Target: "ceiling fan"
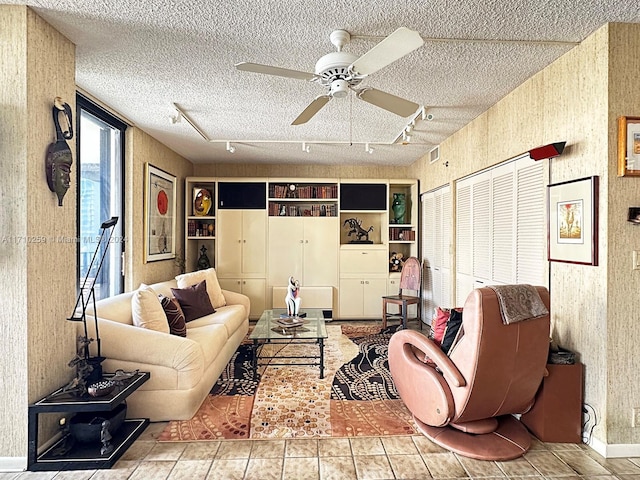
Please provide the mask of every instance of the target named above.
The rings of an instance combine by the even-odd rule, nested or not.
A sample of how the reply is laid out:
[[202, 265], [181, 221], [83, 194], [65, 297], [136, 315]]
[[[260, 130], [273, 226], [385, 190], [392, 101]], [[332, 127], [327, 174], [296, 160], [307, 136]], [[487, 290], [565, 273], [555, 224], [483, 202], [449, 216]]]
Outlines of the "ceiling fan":
[[317, 96], [291, 124], [300, 125], [306, 123], [333, 98], [342, 98], [347, 96], [350, 90], [354, 91], [357, 98], [405, 118], [416, 112], [420, 106], [416, 103], [371, 87], [356, 88], [365, 78], [413, 51], [423, 45], [424, 41], [417, 32], [404, 27], [400, 27], [359, 58], [352, 54], [342, 51], [342, 47], [351, 40], [350, 34], [344, 30], [333, 31], [330, 35], [330, 41], [336, 47], [337, 51], [325, 55], [318, 60], [315, 67], [315, 73], [311, 73], [253, 63], [242, 62], [235, 65], [238, 70], [317, 82], [327, 89], [327, 93]]

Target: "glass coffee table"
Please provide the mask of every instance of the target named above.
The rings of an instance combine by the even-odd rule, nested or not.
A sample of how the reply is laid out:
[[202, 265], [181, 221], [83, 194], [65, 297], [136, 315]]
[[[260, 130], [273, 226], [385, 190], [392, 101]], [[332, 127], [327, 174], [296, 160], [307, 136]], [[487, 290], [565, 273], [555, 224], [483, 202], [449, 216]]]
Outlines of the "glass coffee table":
[[[282, 315], [286, 314], [286, 309], [274, 309], [264, 311], [249, 337], [253, 342], [253, 364], [254, 378], [257, 378], [258, 367], [265, 364], [272, 365], [290, 365], [319, 366], [321, 379], [324, 378], [324, 339], [328, 337], [322, 309], [302, 309], [302, 324], [297, 326], [283, 326], [279, 321]], [[264, 346], [268, 344], [318, 344], [319, 355], [291, 356], [274, 354], [270, 355], [263, 354]], [[276, 359], [289, 360], [302, 360], [299, 362], [273, 363]]]

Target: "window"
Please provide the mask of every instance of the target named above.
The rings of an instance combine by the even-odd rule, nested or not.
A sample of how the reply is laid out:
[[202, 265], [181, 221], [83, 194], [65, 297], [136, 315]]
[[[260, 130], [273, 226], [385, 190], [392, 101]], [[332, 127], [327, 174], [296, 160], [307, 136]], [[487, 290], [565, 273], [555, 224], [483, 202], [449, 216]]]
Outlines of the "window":
[[[100, 248], [107, 248], [99, 277], [95, 279], [95, 295], [97, 300], [123, 292], [122, 255], [125, 245], [123, 218], [124, 150], [124, 140], [125, 124], [78, 93], [77, 98], [77, 134], [78, 169], [77, 173], [78, 209], [78, 282], [82, 282], [85, 278], [98, 244], [102, 223], [114, 216], [119, 218], [109, 245], [103, 244]], [[103, 251], [99, 251], [91, 271], [96, 272]], [[90, 272], [89, 281], [93, 282], [95, 273]]]

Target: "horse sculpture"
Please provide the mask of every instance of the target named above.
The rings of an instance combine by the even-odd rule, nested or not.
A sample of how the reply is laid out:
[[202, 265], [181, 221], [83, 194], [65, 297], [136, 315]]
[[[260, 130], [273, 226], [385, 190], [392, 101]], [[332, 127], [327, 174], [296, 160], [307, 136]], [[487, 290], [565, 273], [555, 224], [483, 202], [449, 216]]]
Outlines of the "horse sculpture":
[[356, 235], [356, 240], [351, 242], [358, 243], [371, 243], [369, 240], [369, 232], [373, 231], [373, 226], [370, 226], [368, 230], [363, 229], [361, 225], [362, 221], [356, 218], [349, 218], [344, 221], [343, 226], [344, 228], [348, 225], [350, 229], [347, 236], [351, 237], [352, 235]]

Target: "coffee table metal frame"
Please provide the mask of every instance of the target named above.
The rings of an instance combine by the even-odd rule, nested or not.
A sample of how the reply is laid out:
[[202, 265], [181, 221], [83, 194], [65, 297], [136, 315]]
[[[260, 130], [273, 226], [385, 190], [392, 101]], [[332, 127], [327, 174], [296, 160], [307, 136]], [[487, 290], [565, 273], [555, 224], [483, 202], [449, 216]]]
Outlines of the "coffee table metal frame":
[[[280, 315], [286, 313], [286, 309], [274, 309], [264, 311], [249, 337], [252, 341], [252, 359], [254, 376], [257, 380], [258, 367], [262, 365], [271, 365], [280, 366], [284, 365], [319, 366], [321, 379], [324, 378], [324, 339], [328, 337], [322, 309], [303, 309], [301, 313], [306, 313], [303, 325], [298, 327], [284, 327], [278, 322]], [[261, 355], [263, 348], [267, 344], [318, 344], [319, 350], [319, 355], [291, 356], [275, 354], [271, 356]], [[302, 362], [274, 362], [275, 359], [298, 360], [311, 360]], [[261, 360], [266, 361], [261, 364]]]

